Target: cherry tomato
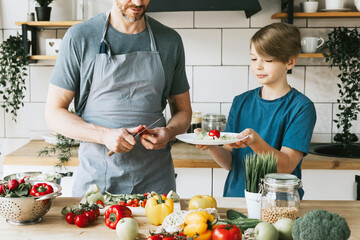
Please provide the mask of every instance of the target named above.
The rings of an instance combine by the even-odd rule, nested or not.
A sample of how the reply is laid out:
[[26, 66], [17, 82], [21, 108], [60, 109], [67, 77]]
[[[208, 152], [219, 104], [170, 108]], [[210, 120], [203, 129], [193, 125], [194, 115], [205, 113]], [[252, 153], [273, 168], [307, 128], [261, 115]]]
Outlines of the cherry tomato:
[[145, 207], [147, 200], [146, 199], [141, 202], [141, 207]]
[[242, 238], [242, 234], [240, 228], [235, 225], [228, 224], [226, 225], [219, 225], [215, 227], [212, 233], [212, 239], [215, 240], [241, 240]]
[[74, 222], [76, 214], [72, 212], [68, 212], [65, 216], [65, 220], [70, 224], [74, 224]]
[[220, 138], [220, 132], [217, 130], [211, 130], [208, 135], [211, 137], [213, 137], [214, 141], [216, 136], [216, 138]]
[[164, 240], [175, 240], [175, 237], [173, 236], [170, 236], [162, 238]]
[[92, 210], [93, 211], [95, 212], [96, 218], [100, 215], [100, 212], [98, 207], [93, 207]]
[[88, 223], [88, 217], [87, 219], [86, 215], [82, 214], [78, 215], [75, 218], [75, 225], [79, 227], [85, 227]]
[[104, 203], [100, 200], [97, 200], [96, 204], [99, 205], [100, 208], [104, 208], [105, 207]]
[[145, 240], [160, 240], [164, 238], [162, 238], [158, 235], [153, 235], [146, 238], [148, 239]]
[[94, 221], [95, 221], [96, 217], [96, 213], [94, 211], [90, 210], [91, 211], [85, 211], [84, 214], [88, 219], [88, 222], [91, 223]]
[[119, 201], [119, 205], [124, 206], [126, 206], [126, 202], [122, 201]]

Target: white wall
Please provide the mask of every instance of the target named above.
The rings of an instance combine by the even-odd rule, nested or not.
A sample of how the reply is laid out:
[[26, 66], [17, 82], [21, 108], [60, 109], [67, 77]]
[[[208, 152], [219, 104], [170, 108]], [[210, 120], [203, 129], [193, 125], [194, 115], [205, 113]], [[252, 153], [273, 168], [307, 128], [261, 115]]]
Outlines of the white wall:
[[[270, 23], [280, 21], [270, 19], [271, 15], [280, 11], [280, 2], [276, 0], [260, 0], [263, 10], [247, 20], [243, 11], [226, 12], [192, 12], [150, 13], [149, 15], [157, 19], [161, 22], [176, 29], [183, 39], [186, 55], [186, 69], [191, 89], [190, 89], [193, 110], [204, 113], [222, 113], [227, 115], [234, 96], [250, 89], [255, 88], [258, 84], [249, 71], [249, 38], [260, 28]], [[25, 107], [20, 110], [17, 123], [11, 122], [11, 116], [5, 114], [4, 110], [0, 107], [0, 152], [5, 155], [26, 143], [32, 138], [40, 138], [42, 133], [48, 131], [44, 118], [44, 110], [48, 81], [55, 61], [40, 61], [36, 64], [30, 64], [25, 101]], [[332, 136], [338, 131], [333, 121], [337, 110], [336, 100], [338, 92], [336, 84], [338, 82], [336, 69], [330, 69], [324, 59], [300, 59], [292, 74], [288, 76], [290, 85], [302, 92], [315, 102], [318, 118], [312, 141], [317, 142], [332, 142]], [[0, 0], [0, 42], [11, 34], [22, 31], [15, 25], [15, 21], [26, 21], [28, 11], [34, 12], [34, 2], [30, 0]], [[295, 19], [294, 24], [299, 27], [303, 36], [318, 36], [327, 39], [327, 34], [332, 28], [340, 25], [350, 27], [359, 26], [359, 18], [329, 18], [327, 19]], [[71, 20], [72, 14], [72, 0], [53, 1], [52, 20]], [[46, 29], [38, 33], [40, 40], [40, 54], [45, 54], [45, 38], [61, 38], [67, 29]], [[103, 11], [111, 6], [111, 0], [102, 0], [96, 9]], [[353, 131], [360, 136], [360, 120], [354, 123]], [[354, 9], [353, 0], [347, 0], [345, 6]], [[319, 10], [324, 8], [324, 0], [320, 0]], [[295, 5], [298, 10], [300, 0], [296, 0]]]

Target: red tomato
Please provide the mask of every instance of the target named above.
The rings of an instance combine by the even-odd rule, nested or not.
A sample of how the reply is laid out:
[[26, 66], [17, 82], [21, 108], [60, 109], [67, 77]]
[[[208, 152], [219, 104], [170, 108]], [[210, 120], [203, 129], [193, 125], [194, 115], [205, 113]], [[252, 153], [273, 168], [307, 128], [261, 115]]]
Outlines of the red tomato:
[[92, 210], [93, 211], [95, 212], [96, 218], [100, 215], [100, 212], [98, 207], [93, 207]]
[[212, 239], [215, 240], [241, 240], [242, 238], [242, 234], [240, 228], [235, 225], [228, 224], [226, 225], [219, 225], [214, 228], [212, 234]]
[[90, 211], [85, 211], [84, 214], [88, 219], [88, 222], [91, 223], [94, 221], [95, 221], [96, 217], [97, 217], [95, 212], [92, 210], [88, 210]]
[[147, 237], [147, 239], [145, 240], [162, 240], [163, 238], [158, 235], [154, 235]]
[[119, 205], [124, 206], [126, 206], [126, 202], [122, 201], [119, 201]]
[[96, 204], [99, 205], [100, 208], [104, 208], [105, 207], [104, 203], [100, 200], [97, 200]]
[[146, 204], [147, 200], [147, 199], [143, 200], [141, 203], [141, 207], [143, 207], [144, 208]]
[[66, 219], [67, 223], [72, 224], [74, 224], [74, 221], [76, 214], [72, 212], [68, 212], [65, 216], [65, 221]]
[[78, 215], [75, 218], [75, 225], [79, 227], [85, 227], [88, 223], [88, 217], [87, 219], [86, 215], [82, 214]]
[[173, 236], [170, 236], [162, 238], [164, 240], [175, 240], [175, 237]]
[[209, 136], [212, 137], [213, 137], [214, 141], [216, 136], [216, 138], [220, 138], [220, 132], [217, 130], [212, 130], [209, 132]]

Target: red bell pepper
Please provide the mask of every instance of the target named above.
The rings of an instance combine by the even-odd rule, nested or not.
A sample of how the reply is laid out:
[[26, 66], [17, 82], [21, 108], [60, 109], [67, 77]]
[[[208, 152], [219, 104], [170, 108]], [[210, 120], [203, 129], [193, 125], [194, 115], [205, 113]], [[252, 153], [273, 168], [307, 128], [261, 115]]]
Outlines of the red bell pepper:
[[35, 196], [35, 197], [44, 195], [48, 194], [53, 193], [53, 189], [52, 186], [45, 183], [37, 183], [31, 188], [29, 196], [30, 195]]
[[116, 226], [119, 220], [125, 217], [132, 217], [132, 213], [130, 209], [128, 207], [119, 205], [113, 205], [106, 210], [104, 214], [105, 218], [105, 223], [108, 227], [112, 229], [116, 229]]

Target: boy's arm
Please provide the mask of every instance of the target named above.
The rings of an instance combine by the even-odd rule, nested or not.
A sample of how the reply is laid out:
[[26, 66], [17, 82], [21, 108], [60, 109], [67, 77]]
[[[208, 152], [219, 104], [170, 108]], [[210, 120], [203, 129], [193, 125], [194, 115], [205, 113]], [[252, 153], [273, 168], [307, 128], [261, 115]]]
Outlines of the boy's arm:
[[229, 145], [234, 148], [240, 148], [238, 147], [244, 148], [248, 146], [257, 154], [266, 153], [270, 152], [275, 154], [278, 158], [277, 171], [279, 173], [292, 173], [302, 158], [304, 154], [300, 151], [296, 150], [283, 146], [278, 150], [269, 145], [266, 141], [262, 139], [258, 133], [252, 129], [246, 129], [238, 135], [241, 138], [247, 136], [249, 137], [237, 143]]

